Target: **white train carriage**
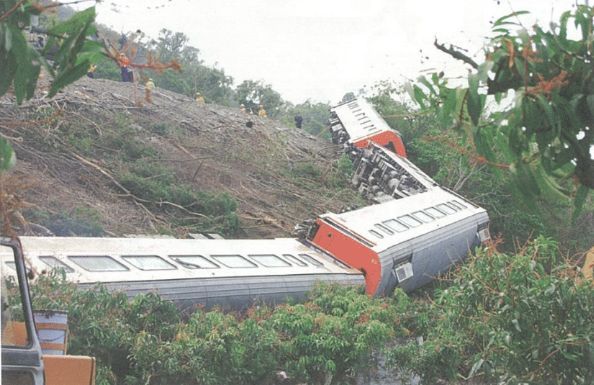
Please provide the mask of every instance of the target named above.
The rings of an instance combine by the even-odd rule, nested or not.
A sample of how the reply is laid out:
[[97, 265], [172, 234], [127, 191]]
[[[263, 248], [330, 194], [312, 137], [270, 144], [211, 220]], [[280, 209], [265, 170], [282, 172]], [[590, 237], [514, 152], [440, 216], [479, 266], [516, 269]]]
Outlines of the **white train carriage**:
[[[217, 306], [232, 309], [245, 308], [257, 301], [273, 304], [285, 301], [289, 298], [301, 300], [317, 281], [323, 281], [349, 285], [364, 285], [364, 280], [360, 272], [320, 252], [311, 249], [294, 239], [285, 238], [266, 240], [227, 240], [217, 239], [203, 240], [181, 239], [129, 238], [27, 237], [20, 237], [24, 253], [33, 270], [40, 272], [55, 268], [63, 269], [68, 279], [82, 288], [90, 288], [100, 283], [110, 290], [124, 291], [130, 298], [141, 293], [154, 292], [184, 308], [200, 305], [208, 307]], [[3, 267], [11, 268], [9, 261], [3, 260]]]
[[363, 98], [357, 98], [357, 99], [337, 105], [331, 109], [331, 115], [329, 128], [331, 133], [333, 142], [340, 144], [347, 144], [357, 148], [366, 148], [371, 142], [387, 148], [402, 156], [406, 156], [405, 146], [398, 131], [392, 129], [372, 106]]
[[471, 249], [490, 238], [488, 227], [489, 219], [485, 210], [444, 189], [435, 187], [418, 194], [340, 214], [328, 213], [319, 217], [309, 233], [308, 239], [316, 247], [332, 255], [349, 265], [363, 272], [366, 282], [366, 290], [371, 295], [388, 295], [397, 286], [410, 291], [426, 284], [466, 256]]

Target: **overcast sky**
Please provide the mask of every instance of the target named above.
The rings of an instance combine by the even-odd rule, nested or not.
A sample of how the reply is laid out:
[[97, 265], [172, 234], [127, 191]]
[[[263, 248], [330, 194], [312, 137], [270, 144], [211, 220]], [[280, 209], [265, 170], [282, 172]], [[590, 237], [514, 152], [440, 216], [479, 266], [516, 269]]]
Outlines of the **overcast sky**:
[[284, 98], [294, 103], [299, 103], [309, 98], [315, 101], [336, 102], [348, 91], [356, 91], [366, 85], [370, 86], [381, 80], [390, 79], [400, 82], [415, 78], [423, 71], [429, 69], [444, 70], [448, 75], [463, 74], [459, 63], [432, 47], [434, 40], [471, 48], [469, 55], [479, 54], [484, 38], [489, 35], [490, 21], [513, 11], [530, 10], [532, 15], [522, 19], [524, 25], [531, 26], [537, 19], [542, 25], [557, 19], [561, 12], [569, 9], [575, 1], [563, 0], [290, 0], [116, 0], [97, 3], [98, 22], [109, 26], [119, 32], [139, 30], [156, 37], [160, 29], [165, 28], [186, 34], [190, 39], [190, 44], [200, 49], [202, 58], [207, 64], [219, 66], [235, 79], [235, 85], [246, 79], [262, 80], [281, 93]]

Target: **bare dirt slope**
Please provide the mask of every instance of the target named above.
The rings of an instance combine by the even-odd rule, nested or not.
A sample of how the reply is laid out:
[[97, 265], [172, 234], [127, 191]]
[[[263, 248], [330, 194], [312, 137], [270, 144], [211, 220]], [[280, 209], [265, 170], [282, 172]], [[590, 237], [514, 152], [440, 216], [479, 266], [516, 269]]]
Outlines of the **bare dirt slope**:
[[[13, 176], [31, 186], [23, 195], [29, 206], [22, 213], [32, 225], [22, 228], [22, 233], [51, 231], [62, 235], [102, 235], [119, 236], [132, 233], [156, 234], [165, 233], [181, 237], [191, 232], [223, 232], [226, 236], [249, 237], [289, 236], [295, 224], [326, 211], [337, 211], [346, 206], [362, 204], [354, 191], [349, 188], [338, 164], [340, 149], [322, 139], [313, 137], [297, 129], [284, 127], [277, 121], [245, 114], [236, 109], [209, 104], [200, 106], [188, 97], [157, 88], [153, 93], [153, 104], [146, 103], [142, 86], [99, 79], [84, 78], [51, 99], [45, 97], [42, 86], [34, 99], [18, 107], [10, 96], [0, 97], [0, 133], [12, 141], [18, 160]], [[222, 198], [226, 192], [232, 199]], [[238, 204], [233, 212], [233, 201]]]

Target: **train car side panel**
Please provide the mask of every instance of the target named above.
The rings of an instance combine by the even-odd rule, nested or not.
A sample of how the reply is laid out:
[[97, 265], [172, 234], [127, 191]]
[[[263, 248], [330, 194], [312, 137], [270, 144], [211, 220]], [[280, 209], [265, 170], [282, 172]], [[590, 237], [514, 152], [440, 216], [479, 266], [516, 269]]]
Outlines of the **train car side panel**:
[[318, 228], [311, 241], [315, 246], [329, 253], [346, 264], [363, 272], [366, 284], [366, 292], [371, 295], [375, 295], [382, 279], [381, 275], [382, 271], [378, 256], [373, 250], [340, 230], [336, 227], [318, 218], [317, 222]]

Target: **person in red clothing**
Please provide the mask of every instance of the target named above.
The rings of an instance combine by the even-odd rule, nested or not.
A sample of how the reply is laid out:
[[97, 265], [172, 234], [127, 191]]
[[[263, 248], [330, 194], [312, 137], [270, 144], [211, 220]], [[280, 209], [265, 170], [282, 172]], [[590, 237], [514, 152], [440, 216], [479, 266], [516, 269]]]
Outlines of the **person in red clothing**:
[[132, 69], [130, 67], [130, 61], [124, 53], [120, 53], [118, 57], [118, 63], [120, 67], [121, 71], [121, 77], [123, 82], [134, 82]]

